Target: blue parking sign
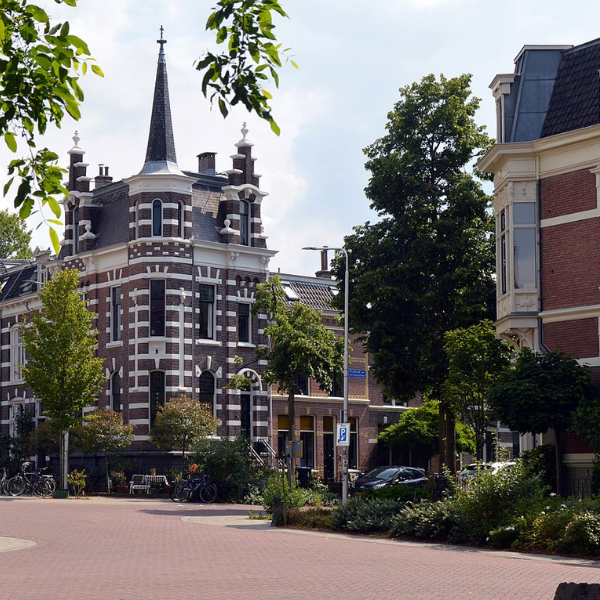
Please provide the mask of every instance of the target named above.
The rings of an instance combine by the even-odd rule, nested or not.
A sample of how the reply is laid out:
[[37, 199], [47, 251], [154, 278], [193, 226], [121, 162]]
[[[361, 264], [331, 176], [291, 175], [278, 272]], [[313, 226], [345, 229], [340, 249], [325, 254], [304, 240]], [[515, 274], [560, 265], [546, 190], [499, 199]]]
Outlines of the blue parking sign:
[[336, 446], [346, 447], [350, 445], [350, 423], [339, 423], [337, 426], [337, 433]]

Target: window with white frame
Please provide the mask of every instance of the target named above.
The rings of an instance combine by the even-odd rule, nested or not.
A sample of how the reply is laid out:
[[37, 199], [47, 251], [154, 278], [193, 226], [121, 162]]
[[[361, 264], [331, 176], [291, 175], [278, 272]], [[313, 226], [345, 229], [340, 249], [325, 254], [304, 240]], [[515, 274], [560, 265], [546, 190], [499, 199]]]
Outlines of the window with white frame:
[[152, 204], [152, 237], [161, 237], [163, 234], [163, 208], [161, 200], [155, 199]]
[[238, 341], [242, 343], [251, 343], [251, 319], [250, 304], [246, 303], [240, 303], [238, 306]]
[[10, 334], [10, 377], [12, 381], [22, 381], [23, 378], [22, 373], [22, 368], [26, 363], [25, 350], [19, 326], [12, 328]]
[[209, 371], [203, 371], [199, 377], [198, 386], [199, 386], [198, 401], [201, 403], [209, 405], [214, 414], [215, 376]]
[[165, 335], [166, 306], [165, 295], [165, 280], [150, 280], [150, 336], [157, 336], [161, 337]]
[[536, 287], [536, 230], [535, 203], [531, 202], [515, 202], [513, 205], [513, 224], [514, 228], [513, 232], [514, 250], [514, 279], [515, 289], [530, 289]]
[[110, 326], [111, 332], [110, 337], [111, 341], [117, 341], [121, 340], [121, 286], [116, 286], [111, 289], [111, 296], [110, 300], [111, 304], [110, 317]]
[[215, 287], [212, 285], [201, 284], [199, 287], [199, 302], [198, 306], [199, 314], [199, 338], [213, 340], [214, 338], [215, 292]]

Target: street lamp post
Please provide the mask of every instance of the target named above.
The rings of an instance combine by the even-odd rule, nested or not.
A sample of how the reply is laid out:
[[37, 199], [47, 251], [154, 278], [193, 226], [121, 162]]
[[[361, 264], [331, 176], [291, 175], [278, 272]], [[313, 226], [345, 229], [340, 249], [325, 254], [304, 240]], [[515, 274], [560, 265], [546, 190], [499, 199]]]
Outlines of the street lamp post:
[[[344, 303], [344, 362], [343, 385], [343, 405], [341, 419], [342, 423], [348, 423], [349, 411], [348, 403], [349, 395], [349, 354], [348, 350], [349, 346], [349, 327], [348, 323], [349, 301], [349, 259], [347, 250], [342, 247], [304, 247], [303, 250], [321, 251], [328, 250], [343, 252], [345, 259]], [[347, 446], [344, 445], [342, 461], [342, 503], [345, 504], [348, 498], [348, 465]]]

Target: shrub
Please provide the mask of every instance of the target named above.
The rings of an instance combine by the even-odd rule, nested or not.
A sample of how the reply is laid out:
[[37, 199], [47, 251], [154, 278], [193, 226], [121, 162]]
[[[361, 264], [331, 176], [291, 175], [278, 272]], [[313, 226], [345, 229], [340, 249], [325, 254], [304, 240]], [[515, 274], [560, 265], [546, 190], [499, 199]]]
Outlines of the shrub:
[[573, 519], [565, 528], [564, 536], [559, 545], [560, 551], [568, 553], [574, 553], [595, 556], [600, 555], [600, 515], [596, 512], [592, 512], [587, 510], [582, 513], [574, 515]]
[[408, 503], [392, 518], [390, 534], [396, 537], [414, 537], [420, 539], [445, 540], [453, 526], [455, 517], [452, 503], [448, 499], [435, 502], [424, 501], [418, 504]]
[[523, 517], [519, 517], [510, 524], [499, 527], [490, 531], [487, 540], [487, 545], [493, 548], [500, 549], [506, 549], [513, 548], [518, 541], [529, 531], [529, 522]]
[[333, 515], [334, 511], [330, 508], [321, 508], [309, 508], [303, 510], [293, 509], [287, 513], [288, 525], [311, 529], [329, 530], [333, 529]]
[[520, 461], [523, 465], [525, 472], [531, 476], [537, 477], [542, 485], [547, 486], [552, 492], [556, 493], [557, 482], [556, 471], [556, 463], [555, 446], [548, 444], [544, 444], [522, 453]]
[[410, 501], [417, 502], [423, 499], [431, 499], [432, 494], [430, 490], [425, 488], [419, 488], [402, 485], [394, 485], [376, 489], [370, 489], [365, 492], [364, 498], [373, 498], [394, 500], [403, 503]]
[[219, 498], [224, 501], [240, 501], [247, 492], [249, 484], [257, 478], [252, 466], [246, 438], [241, 436], [232, 440], [228, 438], [223, 438], [219, 440], [204, 439], [196, 446], [193, 461], [198, 464], [199, 472], [209, 474], [213, 483], [217, 485], [219, 492]]
[[268, 514], [272, 514], [274, 499], [276, 495], [280, 496], [282, 503], [286, 503], [289, 508], [299, 508], [307, 504], [309, 499], [311, 490], [298, 488], [295, 481], [292, 482], [292, 488], [290, 491], [285, 473], [281, 473], [277, 470], [274, 470], [269, 477], [263, 492], [263, 505]]
[[73, 469], [70, 473], [67, 474], [67, 482], [70, 487], [74, 495], [78, 498], [85, 495], [86, 478], [85, 469], [78, 471], [77, 469]]
[[403, 504], [395, 500], [388, 499], [368, 498], [354, 498], [349, 500], [346, 504], [338, 507], [334, 510], [333, 523], [333, 527], [338, 530], [350, 531], [367, 533], [376, 532], [386, 532], [390, 530], [393, 516], [398, 513]]

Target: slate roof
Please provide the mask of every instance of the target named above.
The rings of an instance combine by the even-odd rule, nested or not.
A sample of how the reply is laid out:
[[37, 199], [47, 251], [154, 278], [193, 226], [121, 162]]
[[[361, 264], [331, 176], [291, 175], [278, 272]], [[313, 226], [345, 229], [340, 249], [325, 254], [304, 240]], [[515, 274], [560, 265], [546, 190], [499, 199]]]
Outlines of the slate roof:
[[[300, 278], [296, 275], [279, 274], [284, 286], [289, 286], [303, 304], [320, 311], [332, 311], [336, 310], [332, 305], [332, 301], [337, 291], [336, 281], [330, 279], [308, 278]], [[288, 294], [288, 299], [289, 303], [295, 302]]]
[[0, 286], [1, 290], [0, 297], [0, 302], [5, 302], [37, 291], [37, 267], [35, 261], [26, 261], [18, 267], [11, 269], [4, 273], [0, 273]]
[[564, 51], [558, 70], [554, 87], [542, 131], [541, 138], [594, 125], [600, 123], [600, 76], [598, 72], [600, 68], [600, 38]]

